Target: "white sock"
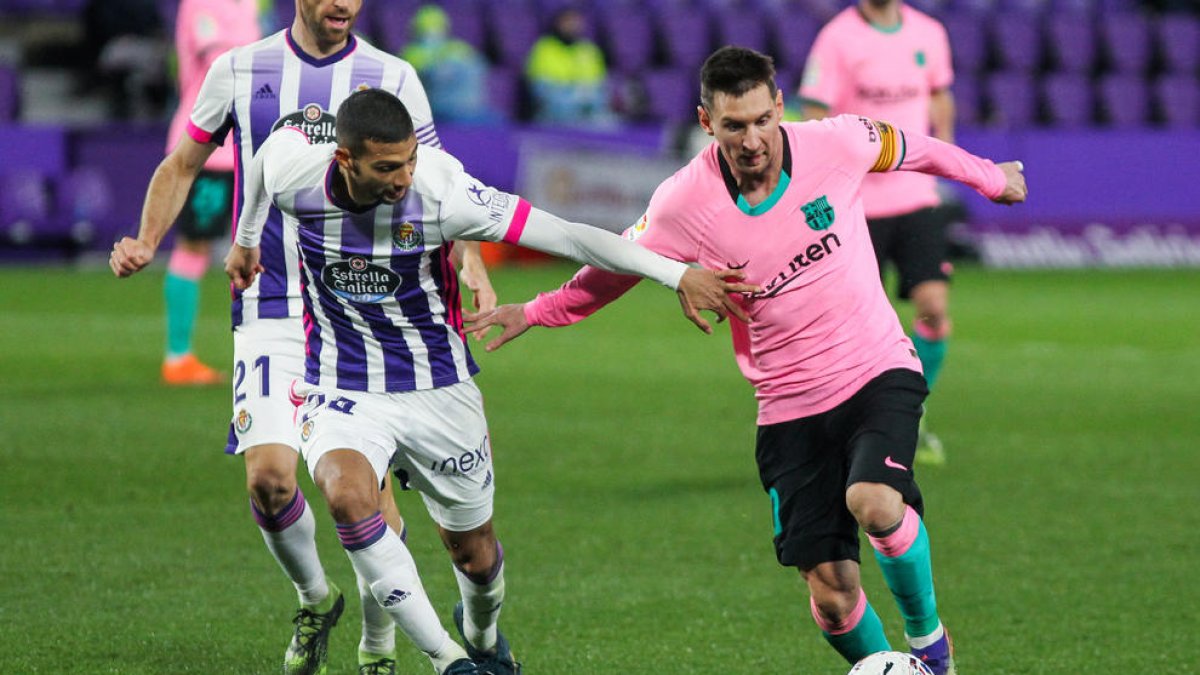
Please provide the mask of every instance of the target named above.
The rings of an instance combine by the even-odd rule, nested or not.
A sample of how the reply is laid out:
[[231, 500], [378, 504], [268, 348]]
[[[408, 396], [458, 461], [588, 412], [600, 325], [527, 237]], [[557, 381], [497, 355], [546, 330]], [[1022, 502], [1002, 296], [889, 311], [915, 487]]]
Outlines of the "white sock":
[[912, 649], [925, 649], [932, 645], [941, 639], [945, 632], [943, 626], [940, 622], [934, 632], [926, 636], [922, 636], [914, 637], [906, 635], [907, 641]]
[[498, 547], [498, 556], [497, 567], [491, 580], [485, 584], [476, 584], [454, 565], [454, 570], [464, 605], [463, 620], [464, 637], [477, 650], [490, 653], [495, 650], [497, 641], [497, 625], [505, 594], [502, 549]]
[[362, 604], [362, 636], [358, 649], [375, 654], [389, 655], [395, 651], [395, 633], [396, 625], [391, 617], [376, 600], [368, 585], [362, 577], [358, 575], [357, 583]]
[[298, 488], [293, 500], [277, 514], [270, 516], [265, 515], [251, 502], [252, 509], [267, 547], [297, 590], [301, 605], [318, 605], [329, 596], [330, 590], [318, 554], [315, 539], [316, 528], [314, 517], [301, 492]]
[[[377, 515], [380, 530], [359, 538], [374, 540], [370, 544], [360, 548], [347, 548], [347, 553], [357, 575], [367, 583], [374, 598], [392, 618], [396, 624], [412, 641], [416, 647], [428, 655], [439, 672], [455, 660], [467, 657], [464, 649], [451, 640], [449, 634], [442, 626], [421, 584], [413, 558], [399, 536], [388, 528], [381, 517]], [[339, 534], [346, 528], [359, 526], [339, 526]], [[342, 537], [343, 545], [348, 544], [348, 537]]]

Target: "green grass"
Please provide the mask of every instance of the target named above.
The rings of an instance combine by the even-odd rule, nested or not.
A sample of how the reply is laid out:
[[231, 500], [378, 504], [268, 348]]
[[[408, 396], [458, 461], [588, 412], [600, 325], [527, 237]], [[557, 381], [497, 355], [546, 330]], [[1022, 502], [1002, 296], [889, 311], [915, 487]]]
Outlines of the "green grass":
[[[1197, 480], [1200, 476], [1200, 321], [1197, 271], [999, 273], [966, 268], [956, 278], [953, 302], [956, 332], [939, 388], [929, 402], [931, 424], [949, 448], [948, 466], [922, 472], [942, 613], [954, 632], [964, 674], [1200, 672], [1192, 631], [1200, 617]], [[770, 540], [769, 502], [759, 487], [753, 459], [753, 393], [734, 368], [726, 329], [706, 338], [684, 321], [670, 292], [646, 284], [577, 328], [534, 331], [493, 355], [477, 350], [498, 468], [497, 523], [509, 560], [503, 625], [528, 673], [844, 673], [847, 669], [818, 636], [796, 573], [776, 566]], [[102, 271], [12, 267], [0, 273], [0, 673], [277, 673], [296, 598], [264, 547], [248, 512], [241, 461], [221, 454], [229, 416], [227, 389], [168, 390], [156, 382], [162, 343], [161, 274], [118, 282]], [[446, 621], [457, 593], [448, 562], [417, 496], [401, 494], [414, 554], [433, 600]], [[208, 361], [225, 365], [231, 357], [224, 286], [214, 272], [207, 280], [197, 350]], [[567, 278], [571, 268], [550, 266], [495, 272], [502, 299], [522, 300]], [[303, 475], [302, 484], [318, 515], [320, 545], [330, 576], [352, 589], [352, 574], [317, 492]], [[352, 673], [358, 630], [358, 598], [353, 598], [332, 642], [331, 675]], [[868, 555], [864, 582], [896, 646], [902, 645], [900, 619]], [[431, 672], [400, 636], [402, 673]]]

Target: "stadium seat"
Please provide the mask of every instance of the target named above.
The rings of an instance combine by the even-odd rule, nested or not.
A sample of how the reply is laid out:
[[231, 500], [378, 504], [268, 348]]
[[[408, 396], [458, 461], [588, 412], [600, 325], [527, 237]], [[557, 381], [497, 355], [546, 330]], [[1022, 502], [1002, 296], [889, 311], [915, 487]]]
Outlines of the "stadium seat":
[[1169, 14], [1161, 17], [1158, 23], [1157, 40], [1158, 48], [1165, 70], [1174, 73], [1195, 73], [1200, 65], [1200, 19], [1186, 14]]
[[1129, 13], [1109, 13], [1100, 17], [1098, 28], [1110, 70], [1122, 73], [1141, 74], [1146, 71], [1152, 55], [1150, 26], [1146, 19], [1140, 15]]
[[640, 9], [632, 7], [616, 7], [598, 12], [596, 18], [598, 33], [604, 46], [609, 66], [615, 71], [625, 73], [637, 73], [652, 65], [654, 54], [654, 31], [650, 16]]
[[789, 8], [773, 16], [767, 26], [773, 53], [779, 61], [777, 66], [794, 70], [798, 72], [804, 67], [805, 61], [820, 27], [820, 23], [807, 12]]
[[1050, 124], [1059, 127], [1086, 127], [1094, 124], [1095, 102], [1091, 84], [1085, 75], [1074, 73], [1053, 73], [1044, 78], [1042, 84], [1043, 103]]
[[1154, 85], [1158, 106], [1164, 123], [1171, 128], [1192, 129], [1200, 127], [1200, 84], [1192, 75], [1168, 75], [1158, 79]]
[[695, 120], [695, 109], [699, 102], [698, 86], [691, 72], [683, 69], [656, 69], [643, 72], [642, 80], [647, 100], [648, 115], [657, 121], [667, 123], [677, 123]]
[[986, 25], [978, 15], [961, 12], [954, 12], [943, 15], [942, 20], [948, 34], [955, 71], [974, 73], [982, 72], [988, 62]]
[[17, 169], [0, 175], [0, 237], [15, 245], [31, 243], [42, 236], [50, 220], [50, 201], [46, 179], [41, 173], [30, 169]]
[[0, 122], [14, 122], [19, 119], [21, 107], [21, 97], [19, 75], [16, 69], [0, 64]]
[[400, 2], [390, 3], [377, 3], [374, 10], [377, 14], [374, 23], [375, 46], [394, 55], [402, 52], [408, 40], [411, 19], [419, 5], [415, 1], [405, 0]]
[[476, 3], [464, 0], [455, 1], [442, 4], [450, 21], [451, 32], [453, 36], [470, 44], [481, 54], [486, 53], [487, 42], [486, 38], [487, 34], [484, 18], [480, 8]]
[[983, 119], [978, 82], [972, 75], [964, 73], [958, 73], [951, 88], [955, 103], [955, 120], [957, 125], [967, 127], [976, 127], [982, 123]]
[[520, 4], [509, 6], [505, 3], [495, 3], [506, 5], [502, 8], [493, 6], [488, 22], [491, 28], [491, 43], [494, 49], [496, 65], [523, 70], [528, 56], [533, 45], [540, 37], [542, 28], [534, 8]]
[[1038, 69], [1042, 62], [1042, 39], [1040, 18], [1031, 14], [1011, 12], [999, 14], [993, 17], [991, 23], [991, 41], [998, 63], [1003, 70], [1031, 73]]
[[667, 63], [672, 67], [696, 70], [703, 61], [712, 51], [711, 46], [710, 15], [701, 8], [691, 7], [669, 7], [661, 10], [658, 15], [657, 26], [658, 35], [663, 46]]
[[1001, 72], [991, 75], [985, 84], [990, 108], [988, 125], [1005, 128], [1025, 128], [1034, 125], [1037, 115], [1037, 103], [1034, 77], [1024, 73]]
[[114, 196], [107, 172], [98, 167], [82, 166], [74, 169], [58, 181], [55, 217], [60, 229], [65, 229], [74, 243], [84, 245], [102, 238], [115, 239], [115, 233], [112, 217], [114, 206]]
[[1051, 49], [1056, 70], [1081, 73], [1089, 73], [1094, 69], [1096, 60], [1096, 37], [1092, 22], [1084, 17], [1071, 13], [1056, 13], [1047, 18], [1046, 25], [1048, 43]]
[[505, 120], [514, 120], [520, 115], [521, 77], [521, 71], [503, 67], [493, 67], [489, 69], [487, 84], [489, 102]]
[[766, 52], [768, 47], [768, 35], [762, 15], [758, 12], [748, 12], [744, 7], [738, 6], [718, 10], [714, 16], [714, 25], [716, 29], [716, 46], [731, 45], [753, 49], [762, 52]]
[[1109, 125], [1122, 128], [1131, 128], [1149, 125], [1150, 119], [1150, 91], [1144, 78], [1140, 75], [1120, 74], [1110, 74], [1101, 78], [1098, 84], [1098, 91], [1102, 107]]

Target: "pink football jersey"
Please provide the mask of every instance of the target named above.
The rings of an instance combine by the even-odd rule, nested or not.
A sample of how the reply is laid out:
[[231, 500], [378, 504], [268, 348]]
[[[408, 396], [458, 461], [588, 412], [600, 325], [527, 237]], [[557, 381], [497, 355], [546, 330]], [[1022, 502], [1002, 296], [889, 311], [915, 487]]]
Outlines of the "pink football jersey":
[[[906, 5], [901, 5], [901, 23], [896, 30], [881, 29], [869, 23], [856, 7], [847, 8], [834, 17], [818, 34], [809, 56], [800, 90], [801, 99], [828, 107], [830, 115], [855, 114], [885, 121], [905, 131], [927, 135], [930, 129], [929, 108], [931, 93], [952, 85], [953, 75], [948, 38], [944, 27], [936, 20]], [[903, 173], [867, 176], [862, 185], [864, 207], [867, 218], [895, 216], [939, 204], [935, 177], [903, 171]]]

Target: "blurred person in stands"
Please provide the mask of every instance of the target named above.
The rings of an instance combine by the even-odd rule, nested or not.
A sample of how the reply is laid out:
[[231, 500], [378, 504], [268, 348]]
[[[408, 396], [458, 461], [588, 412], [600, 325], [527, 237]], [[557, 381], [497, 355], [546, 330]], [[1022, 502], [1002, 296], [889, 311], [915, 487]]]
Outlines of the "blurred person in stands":
[[[193, 333], [199, 306], [201, 281], [210, 264], [213, 241], [228, 235], [233, 211], [234, 175], [234, 143], [227, 138], [225, 143], [215, 149], [196, 178], [177, 221], [177, 238], [169, 260], [164, 285], [166, 316], [166, 350], [161, 379], [169, 385], [206, 385], [224, 382], [225, 376], [198, 360], [193, 351]], [[170, 127], [165, 151], [169, 154], [183, 135], [205, 76], [216, 58], [233, 47], [250, 43], [261, 38], [255, 0], [181, 0], [176, 23], [176, 50], [178, 61], [179, 104]]]
[[610, 105], [606, 66], [601, 50], [585, 37], [586, 19], [578, 9], [567, 7], [554, 15], [549, 33], [539, 38], [530, 52], [526, 66], [526, 76], [533, 97], [535, 119], [541, 122], [572, 125], [610, 125], [617, 121]]
[[155, 112], [151, 109], [163, 105], [169, 88], [165, 67], [166, 47], [161, 16], [154, 0], [89, 0], [83, 9], [84, 50], [89, 67], [84, 88], [101, 90], [105, 93], [111, 114], [118, 118], [143, 117]]
[[[799, 93], [803, 117], [808, 120], [849, 113], [885, 121], [910, 133], [928, 134], [946, 143], [954, 143], [955, 103], [949, 87], [954, 79], [947, 31], [939, 21], [897, 0], [861, 0], [837, 14], [819, 32], [811, 48]], [[942, 209], [935, 176], [914, 172], [866, 175], [862, 184], [862, 199], [881, 275], [890, 262], [896, 269], [899, 298], [913, 301], [915, 318], [911, 333], [930, 391], [934, 389], [946, 355], [952, 324], [949, 312], [948, 218]], [[923, 415], [916, 460], [927, 465], [945, 464], [945, 453], [939, 438], [926, 429]]]
[[426, 88], [435, 117], [443, 121], [477, 124], [495, 123], [500, 119], [498, 113], [489, 106], [487, 100], [487, 64], [480, 54], [468, 43], [452, 36], [450, 20], [445, 11], [436, 5], [426, 4], [416, 12], [410, 24], [410, 41], [400, 55], [414, 66]]

